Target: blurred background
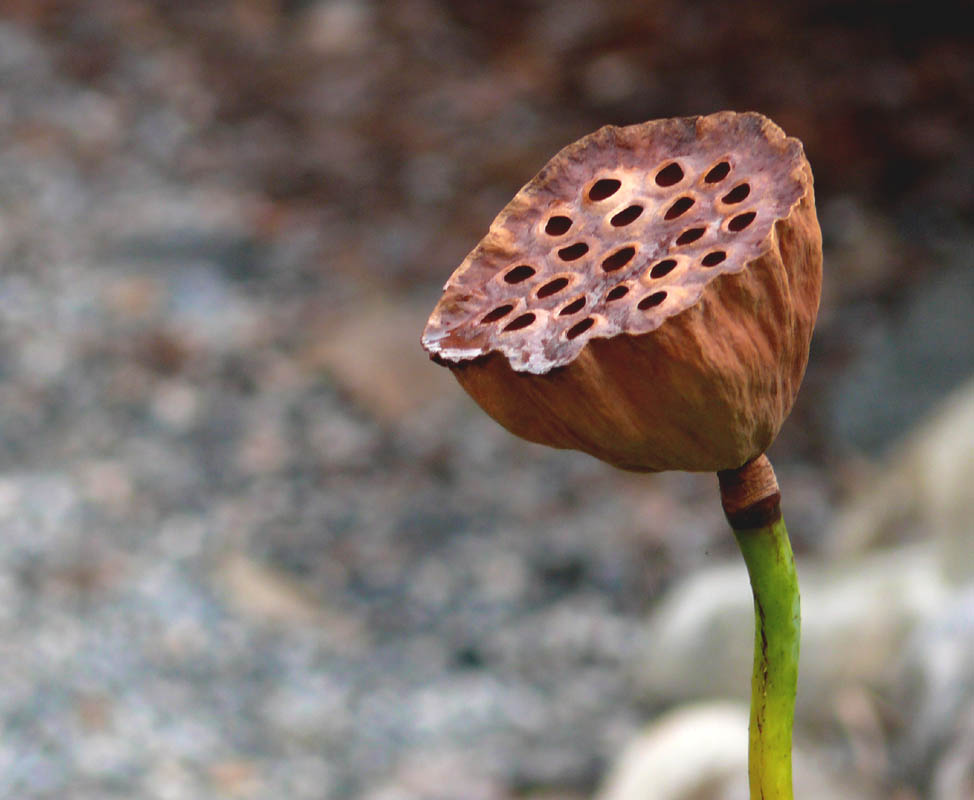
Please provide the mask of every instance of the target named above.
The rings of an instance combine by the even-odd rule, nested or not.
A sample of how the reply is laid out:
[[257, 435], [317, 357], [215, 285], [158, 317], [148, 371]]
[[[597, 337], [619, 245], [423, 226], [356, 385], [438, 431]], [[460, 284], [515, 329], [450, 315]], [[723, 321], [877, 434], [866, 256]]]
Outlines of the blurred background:
[[794, 3], [362, 0], [0, 0], [0, 798], [258, 798], [402, 800], [671, 800], [743, 798], [751, 629], [750, 593], [710, 475], [624, 475], [584, 455], [523, 444], [490, 421], [419, 347], [419, 334], [444, 282], [510, 197], [561, 147], [599, 126], [729, 109], [762, 111], [806, 143], [825, 241], [825, 290], [806, 383], [773, 452], [803, 584], [805, 624], [796, 752], [800, 796], [956, 800], [974, 796], [974, 63], [974, 35], [953, 2]]

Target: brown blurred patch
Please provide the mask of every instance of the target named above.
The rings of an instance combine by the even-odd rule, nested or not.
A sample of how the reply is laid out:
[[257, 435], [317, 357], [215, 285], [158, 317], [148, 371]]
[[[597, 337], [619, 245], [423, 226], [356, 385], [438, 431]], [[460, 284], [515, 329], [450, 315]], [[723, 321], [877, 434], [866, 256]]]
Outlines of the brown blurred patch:
[[384, 298], [357, 304], [327, 318], [310, 332], [301, 359], [310, 367], [327, 371], [356, 402], [385, 424], [396, 425], [409, 416], [444, 398], [455, 400], [458, 394], [452, 379], [446, 372], [432, 365], [419, 344], [419, 336], [426, 322], [427, 304], [402, 301], [395, 304]]

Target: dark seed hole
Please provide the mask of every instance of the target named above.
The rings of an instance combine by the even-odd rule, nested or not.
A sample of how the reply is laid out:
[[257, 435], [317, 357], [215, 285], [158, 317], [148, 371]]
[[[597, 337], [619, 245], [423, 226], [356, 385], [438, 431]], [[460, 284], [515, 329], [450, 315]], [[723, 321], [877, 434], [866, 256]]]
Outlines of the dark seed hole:
[[496, 308], [487, 314], [481, 321], [482, 324], [492, 323], [504, 317], [513, 310], [514, 306], [510, 304], [506, 304]]
[[728, 229], [733, 232], [738, 232], [746, 228], [752, 223], [756, 216], [756, 212], [747, 212], [736, 216], [731, 219], [728, 225]]
[[675, 268], [677, 264], [677, 261], [673, 259], [665, 259], [654, 266], [649, 274], [653, 278], [659, 278], [665, 276]]
[[674, 162], [665, 167], [657, 173], [655, 180], [658, 185], [662, 187], [666, 187], [674, 185], [682, 180], [684, 176], [684, 172], [678, 164]]
[[714, 251], [707, 254], [701, 260], [702, 265], [706, 267], [713, 267], [720, 263], [726, 259], [726, 252], [722, 251]]
[[600, 179], [593, 184], [589, 191], [589, 199], [595, 202], [603, 200], [611, 196], [617, 192], [621, 185], [620, 181], [616, 179]]
[[632, 259], [635, 254], [635, 248], [631, 246], [627, 246], [617, 251], [603, 260], [602, 267], [604, 271], [609, 272], [617, 270], [623, 267]]
[[585, 306], [585, 297], [579, 297], [561, 309], [558, 316], [567, 316], [578, 312]]
[[698, 227], [689, 229], [680, 234], [676, 241], [677, 246], [691, 243], [701, 238], [705, 232], [705, 228]]
[[571, 227], [573, 223], [569, 217], [559, 215], [550, 217], [545, 226], [545, 232], [550, 235], [555, 236], [559, 236], [565, 234]]
[[693, 198], [687, 197], [681, 197], [673, 203], [664, 216], [665, 221], [675, 219], [683, 214], [691, 208], [695, 202]]
[[722, 198], [722, 202], [726, 204], [735, 204], [741, 202], [749, 195], [750, 191], [749, 183], [742, 183], [729, 192]]
[[589, 317], [577, 323], [569, 329], [566, 335], [568, 339], [574, 339], [589, 329], [595, 324], [595, 320], [593, 318]]
[[536, 269], [526, 265], [520, 265], [507, 272], [504, 276], [505, 283], [513, 284], [522, 282], [535, 275]]
[[606, 301], [609, 302], [617, 300], [625, 296], [629, 292], [629, 288], [624, 285], [620, 285], [613, 288], [606, 296]]
[[505, 332], [516, 331], [528, 327], [535, 321], [536, 317], [535, 313], [527, 313], [518, 317], [504, 327], [503, 331]]
[[558, 256], [565, 261], [571, 261], [579, 259], [587, 253], [589, 249], [588, 245], [582, 242], [580, 242], [558, 250]]
[[612, 226], [617, 227], [622, 227], [630, 224], [636, 220], [642, 213], [644, 209], [639, 205], [631, 205], [613, 216], [610, 221]]
[[569, 279], [564, 277], [559, 277], [547, 283], [537, 291], [537, 296], [539, 299], [548, 297], [562, 291], [569, 283]]
[[724, 179], [729, 174], [730, 168], [730, 164], [723, 160], [713, 167], [706, 175], [704, 179], [706, 183], [716, 183]]
[[638, 303], [637, 308], [640, 310], [645, 310], [657, 306], [663, 302], [668, 294], [664, 291], [658, 291], [644, 298]]

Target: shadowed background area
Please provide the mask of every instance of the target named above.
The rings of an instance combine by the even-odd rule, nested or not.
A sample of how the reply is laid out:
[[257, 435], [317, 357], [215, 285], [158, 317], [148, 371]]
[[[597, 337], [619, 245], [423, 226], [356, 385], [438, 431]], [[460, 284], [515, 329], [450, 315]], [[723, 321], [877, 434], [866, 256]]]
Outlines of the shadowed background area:
[[562, 146], [598, 127], [730, 108], [761, 111], [806, 144], [825, 242], [825, 294], [804, 390], [773, 451], [804, 589], [806, 626], [797, 726], [800, 796], [959, 800], [974, 794], [974, 488], [974, 264], [974, 38], [951, 3], [473, 2], [318, 0], [215, 0], [208, 2], [2, 0], [0, 25], [0, 796], [24, 798], [253, 798], [423, 800], [743, 798], [746, 739], [737, 720], [747, 696], [751, 640], [750, 593], [710, 475], [625, 475], [579, 453], [550, 451], [516, 440], [487, 418], [419, 347], [419, 335], [443, 283], [512, 195]]

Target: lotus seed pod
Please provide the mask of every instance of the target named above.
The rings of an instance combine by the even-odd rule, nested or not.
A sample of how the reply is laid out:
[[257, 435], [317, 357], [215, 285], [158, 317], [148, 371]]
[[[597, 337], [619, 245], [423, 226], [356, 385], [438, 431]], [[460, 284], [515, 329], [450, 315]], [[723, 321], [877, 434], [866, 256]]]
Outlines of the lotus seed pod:
[[639, 471], [735, 469], [767, 450], [792, 407], [804, 373], [820, 295], [822, 258], [811, 171], [800, 142], [757, 113], [720, 112], [709, 116], [661, 120], [625, 127], [606, 126], [561, 150], [501, 211], [485, 236], [448, 280], [421, 339], [434, 361], [449, 367], [462, 386], [488, 414], [517, 436], [554, 447], [579, 449], [621, 468]]

